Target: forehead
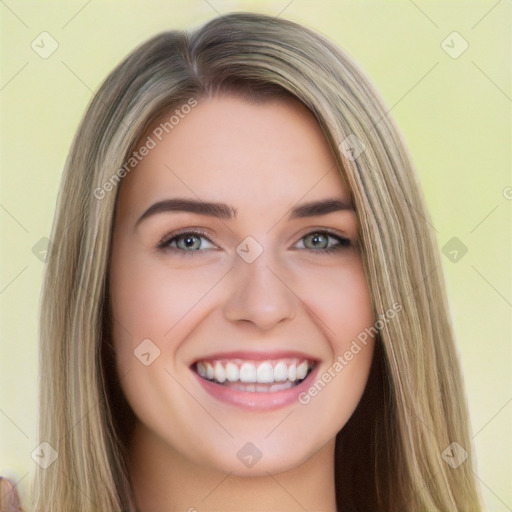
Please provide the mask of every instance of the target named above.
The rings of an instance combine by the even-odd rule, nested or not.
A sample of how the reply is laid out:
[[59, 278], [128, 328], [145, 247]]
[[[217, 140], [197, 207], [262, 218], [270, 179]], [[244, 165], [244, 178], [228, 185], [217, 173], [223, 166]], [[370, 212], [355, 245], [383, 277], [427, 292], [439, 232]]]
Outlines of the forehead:
[[198, 197], [209, 200], [229, 202], [241, 210], [252, 207], [258, 210], [293, 204], [300, 200], [313, 200], [325, 197], [339, 197], [349, 201], [349, 195], [329, 146], [313, 115], [297, 100], [285, 98], [271, 99], [261, 103], [251, 103], [236, 96], [223, 95], [202, 99], [192, 108], [167, 113], [154, 123], [140, 141], [139, 148], [145, 145], [151, 148], [129, 174], [123, 179], [120, 194], [120, 206], [129, 204], [131, 208], [141, 208], [149, 202], [177, 196]]

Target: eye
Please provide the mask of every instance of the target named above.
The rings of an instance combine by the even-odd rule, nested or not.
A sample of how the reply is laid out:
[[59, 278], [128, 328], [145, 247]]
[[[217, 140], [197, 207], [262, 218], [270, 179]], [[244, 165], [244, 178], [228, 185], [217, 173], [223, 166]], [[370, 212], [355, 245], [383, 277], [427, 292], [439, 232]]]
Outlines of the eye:
[[[200, 231], [190, 230], [170, 234], [158, 243], [157, 248], [161, 250], [171, 250], [186, 255], [189, 253], [199, 252], [200, 249], [211, 249], [215, 247], [206, 234]], [[342, 236], [323, 230], [318, 230], [310, 233], [301, 238], [301, 242], [305, 240], [305, 247], [301, 247], [318, 254], [330, 254], [347, 248], [352, 245], [350, 240]], [[205, 247], [201, 240], [206, 240], [212, 247]], [[330, 244], [329, 240], [333, 240], [338, 241], [334, 245]]]
[[[184, 254], [188, 252], [196, 252], [200, 249], [205, 249], [204, 244], [202, 244], [201, 240], [207, 240], [209, 244], [211, 242], [207, 237], [205, 233], [198, 231], [185, 231], [178, 233], [174, 233], [158, 242], [157, 248], [163, 250], [168, 249], [180, 252]], [[211, 248], [214, 247], [213, 243]]]
[[[345, 249], [351, 246], [351, 241], [346, 238], [327, 231], [313, 231], [302, 238], [305, 242], [306, 247], [305, 248], [319, 254], [328, 254]], [[333, 245], [329, 245], [329, 239], [338, 241]]]

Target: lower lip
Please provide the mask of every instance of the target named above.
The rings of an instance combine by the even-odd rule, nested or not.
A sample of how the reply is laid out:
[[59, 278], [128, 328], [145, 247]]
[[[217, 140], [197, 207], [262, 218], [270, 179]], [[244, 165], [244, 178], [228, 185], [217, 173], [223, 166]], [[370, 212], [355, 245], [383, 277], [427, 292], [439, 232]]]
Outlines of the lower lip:
[[301, 383], [288, 389], [270, 392], [252, 392], [235, 389], [221, 385], [205, 379], [192, 370], [202, 386], [210, 395], [222, 402], [252, 411], [267, 411], [279, 409], [298, 401], [298, 396], [309, 388], [315, 377], [318, 371], [318, 363], [314, 368]]

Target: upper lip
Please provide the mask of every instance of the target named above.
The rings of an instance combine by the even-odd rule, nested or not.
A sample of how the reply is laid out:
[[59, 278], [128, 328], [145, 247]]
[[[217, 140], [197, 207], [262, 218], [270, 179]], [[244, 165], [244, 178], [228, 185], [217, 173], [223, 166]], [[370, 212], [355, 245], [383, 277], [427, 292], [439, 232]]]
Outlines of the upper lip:
[[230, 359], [239, 359], [251, 361], [277, 360], [279, 359], [290, 358], [305, 359], [314, 362], [319, 362], [318, 358], [312, 356], [303, 352], [290, 350], [281, 350], [277, 351], [241, 351], [217, 352], [202, 356], [194, 360], [194, 364], [200, 361]]

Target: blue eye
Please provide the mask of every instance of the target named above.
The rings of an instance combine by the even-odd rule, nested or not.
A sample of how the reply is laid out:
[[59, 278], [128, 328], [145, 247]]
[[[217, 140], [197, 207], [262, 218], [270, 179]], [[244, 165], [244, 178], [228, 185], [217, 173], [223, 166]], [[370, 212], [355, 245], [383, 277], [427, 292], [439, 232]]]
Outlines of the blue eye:
[[[157, 244], [157, 248], [161, 250], [170, 250], [181, 253], [183, 255], [189, 255], [186, 253], [192, 253], [199, 252], [199, 249], [210, 249], [214, 246], [205, 233], [198, 231], [185, 231], [178, 233], [174, 233], [167, 237]], [[327, 231], [318, 230], [320, 231], [313, 231], [301, 238], [301, 241], [305, 240], [312, 243], [313, 247], [303, 247], [307, 250], [317, 254], [330, 254], [348, 248], [352, 245], [350, 240], [346, 238]], [[200, 240], [206, 240], [213, 246], [205, 248]], [[329, 239], [338, 241], [333, 245], [329, 245]]]

